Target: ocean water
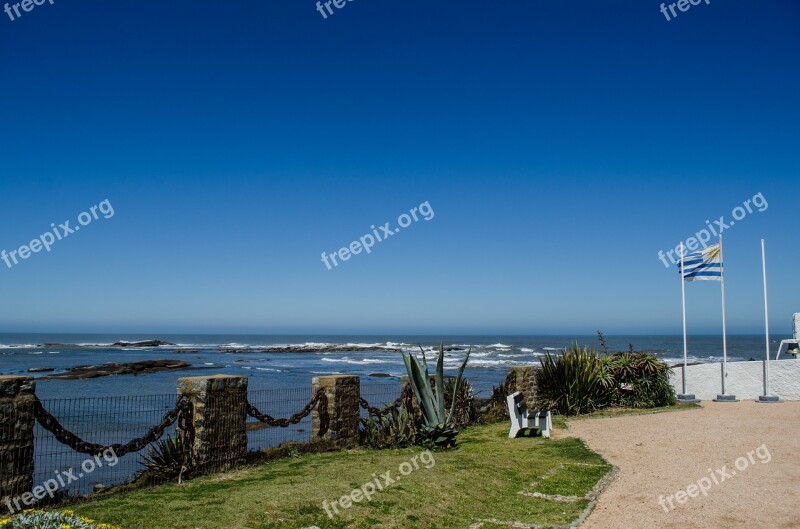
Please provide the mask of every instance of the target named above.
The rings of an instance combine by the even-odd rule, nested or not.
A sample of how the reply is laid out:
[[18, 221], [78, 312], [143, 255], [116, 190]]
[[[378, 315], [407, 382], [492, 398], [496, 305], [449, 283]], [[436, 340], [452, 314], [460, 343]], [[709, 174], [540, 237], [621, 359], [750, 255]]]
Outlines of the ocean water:
[[[84, 380], [37, 380], [37, 394], [44, 399], [91, 396], [152, 395], [174, 393], [178, 377], [218, 374], [248, 376], [250, 389], [309, 388], [312, 377], [333, 374], [354, 374], [362, 377], [362, 384], [396, 384], [405, 372], [401, 356], [395, 349], [418, 351], [418, 343], [427, 349], [442, 343], [454, 349], [446, 353], [445, 364], [447, 372], [454, 373], [464, 358], [468, 345], [473, 347], [466, 373], [480, 397], [486, 397], [494, 386], [502, 381], [510, 366], [536, 364], [546, 351], [561, 349], [575, 342], [600, 348], [597, 336], [362, 336], [192, 335], [0, 334], [0, 374], [27, 375], [30, 368], [49, 368], [60, 374], [70, 367], [116, 362], [120, 363], [159, 359], [176, 359], [192, 364], [190, 369], [141, 375], [110, 376]], [[682, 362], [682, 336], [606, 336], [610, 351], [627, 350], [631, 343], [637, 351], [650, 351], [672, 365]], [[303, 352], [226, 352], [225, 347], [244, 349], [268, 346], [303, 344], [344, 344], [373, 345], [383, 349], [375, 351]], [[734, 335], [728, 337], [728, 354], [731, 362], [764, 358], [764, 337], [756, 335]], [[722, 336], [689, 336], [689, 360], [696, 362], [719, 361], [722, 357]], [[137, 341], [157, 338], [177, 345], [154, 347], [115, 347], [110, 345], [120, 340]], [[777, 335], [773, 340], [773, 355], [783, 337]], [[51, 373], [29, 373], [37, 378]], [[45, 343], [65, 344], [44, 347]]]

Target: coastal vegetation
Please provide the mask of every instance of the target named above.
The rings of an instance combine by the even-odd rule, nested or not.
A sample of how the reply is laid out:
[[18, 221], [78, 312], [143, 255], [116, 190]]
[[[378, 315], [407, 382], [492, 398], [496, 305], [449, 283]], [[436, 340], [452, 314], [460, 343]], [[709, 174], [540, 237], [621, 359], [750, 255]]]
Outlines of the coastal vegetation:
[[536, 398], [542, 407], [563, 415], [579, 415], [609, 408], [652, 408], [675, 405], [677, 398], [669, 380], [671, 368], [652, 354], [632, 351], [601, 355], [593, 348], [581, 347], [576, 344], [559, 354], [546, 353], [541, 360], [541, 366], [536, 375]]

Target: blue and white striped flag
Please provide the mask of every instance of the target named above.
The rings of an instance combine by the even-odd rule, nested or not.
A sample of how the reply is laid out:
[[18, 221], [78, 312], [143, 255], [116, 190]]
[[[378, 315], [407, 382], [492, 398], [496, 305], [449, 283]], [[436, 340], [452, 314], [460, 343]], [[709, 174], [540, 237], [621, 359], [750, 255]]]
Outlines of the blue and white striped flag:
[[721, 281], [722, 273], [722, 257], [720, 243], [701, 249], [685, 256], [683, 262], [683, 279], [686, 281]]

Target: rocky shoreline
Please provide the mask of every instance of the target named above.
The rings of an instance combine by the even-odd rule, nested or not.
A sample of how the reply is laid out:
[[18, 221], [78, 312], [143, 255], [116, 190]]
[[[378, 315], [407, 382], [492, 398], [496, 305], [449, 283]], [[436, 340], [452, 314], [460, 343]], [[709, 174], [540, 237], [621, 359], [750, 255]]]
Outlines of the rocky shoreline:
[[79, 366], [68, 368], [66, 372], [52, 375], [45, 375], [40, 378], [44, 380], [50, 379], [55, 380], [81, 380], [116, 375], [134, 375], [154, 373], [164, 371], [191, 369], [192, 365], [188, 363], [174, 360], [147, 360], [130, 363], [118, 363], [110, 362], [98, 365], [84, 366]]

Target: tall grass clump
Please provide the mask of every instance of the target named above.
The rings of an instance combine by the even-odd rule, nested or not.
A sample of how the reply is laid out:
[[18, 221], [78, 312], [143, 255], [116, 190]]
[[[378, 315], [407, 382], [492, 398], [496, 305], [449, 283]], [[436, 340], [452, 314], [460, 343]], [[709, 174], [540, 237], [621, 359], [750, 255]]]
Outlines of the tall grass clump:
[[607, 405], [609, 392], [603, 377], [602, 365], [595, 349], [582, 348], [576, 344], [560, 354], [547, 353], [541, 359], [541, 367], [536, 376], [537, 393], [536, 400], [542, 406], [562, 415], [576, 415], [592, 412]]
[[561, 354], [547, 353], [541, 360], [541, 366], [536, 375], [537, 391], [536, 397], [541, 406], [563, 415], [579, 415], [610, 407], [637, 408], [649, 408], [673, 405], [677, 402], [675, 392], [669, 380], [672, 368], [651, 354], [634, 351], [632, 346], [629, 352], [600, 355], [592, 348], [582, 348], [576, 344]]

